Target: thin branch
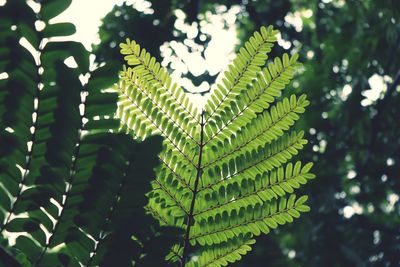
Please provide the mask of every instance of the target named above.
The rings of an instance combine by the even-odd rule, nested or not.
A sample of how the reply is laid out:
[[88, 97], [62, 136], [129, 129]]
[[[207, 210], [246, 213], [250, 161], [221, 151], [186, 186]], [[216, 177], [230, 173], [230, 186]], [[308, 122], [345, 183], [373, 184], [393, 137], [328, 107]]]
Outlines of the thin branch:
[[201, 115], [200, 132], [199, 156], [198, 161], [197, 168], [196, 166], [197, 171], [196, 178], [194, 184], [194, 189], [191, 202], [190, 210], [187, 218], [187, 222], [186, 231], [183, 243], [183, 252], [181, 260], [181, 267], [185, 266], [188, 255], [190, 243], [190, 229], [193, 222], [194, 214], [194, 207], [196, 199], [197, 191], [198, 184], [202, 174], [202, 156], [204, 145], [204, 110]]

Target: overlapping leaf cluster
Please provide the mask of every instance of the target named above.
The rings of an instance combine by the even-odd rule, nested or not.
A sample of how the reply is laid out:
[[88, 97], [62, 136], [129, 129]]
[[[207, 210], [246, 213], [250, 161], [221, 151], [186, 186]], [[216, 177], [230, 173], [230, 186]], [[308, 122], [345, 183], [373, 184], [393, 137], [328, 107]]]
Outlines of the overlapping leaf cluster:
[[152, 134], [161, 134], [164, 138], [164, 148], [160, 155], [161, 165], [157, 170], [157, 178], [153, 183], [153, 189], [149, 194], [150, 202], [147, 208], [162, 224], [179, 227], [187, 231], [184, 240], [173, 248], [169, 260], [180, 260], [183, 267], [188, 259], [190, 266], [220, 266], [237, 260], [248, 251], [254, 237], [274, 229], [299, 217], [301, 212], [306, 212], [310, 209], [305, 203], [307, 196], [295, 197], [294, 191], [315, 177], [310, 171], [312, 163], [289, 162], [307, 142], [302, 131], [289, 131], [309, 103], [305, 95], [282, 97], [282, 91], [289, 83], [299, 65], [296, 54], [268, 60], [268, 55], [276, 39], [277, 32], [271, 27], [262, 27], [259, 32], [254, 33], [225, 73], [221, 83], [215, 87], [204, 109], [200, 112], [196, 111], [181, 88], [172, 82], [165, 69], [144, 49], [135, 42], [128, 40], [120, 46], [128, 65], [121, 73], [120, 82], [116, 87], [120, 97], [118, 115], [125, 130], [134, 133], [136, 137], [143, 138]]
[[[154, 176], [153, 169], [157, 162], [156, 154], [161, 150], [161, 138], [153, 138], [139, 144], [127, 136], [109, 132], [117, 129], [120, 123], [112, 118], [116, 108], [117, 94], [102, 92], [116, 82], [118, 65], [109, 62], [106, 66], [89, 71], [89, 54], [80, 43], [70, 41], [56, 42], [53, 37], [67, 36], [75, 32], [74, 24], [67, 23], [52, 24], [48, 21], [70, 6], [71, 0], [36, 1], [40, 8], [37, 14], [24, 0], [12, 0], [0, 9], [0, 73], [2, 77], [0, 81], [0, 234], [0, 266], [83, 266], [131, 266], [133, 261], [138, 265], [157, 265], [162, 261], [168, 248], [169, 238], [155, 226], [152, 219], [144, 216], [143, 207], [147, 202], [144, 192], [150, 188], [149, 180]], [[70, 68], [63, 61], [72, 55], [78, 68]], [[44, 30], [37, 30], [38, 19], [45, 23]], [[81, 75], [90, 75], [89, 82], [81, 82]]]

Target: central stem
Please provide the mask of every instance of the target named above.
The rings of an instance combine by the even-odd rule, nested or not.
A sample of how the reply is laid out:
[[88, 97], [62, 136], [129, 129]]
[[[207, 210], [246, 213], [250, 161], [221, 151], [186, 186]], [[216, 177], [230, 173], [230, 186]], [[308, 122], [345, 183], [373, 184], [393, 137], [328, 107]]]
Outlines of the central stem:
[[204, 143], [204, 110], [201, 114], [200, 133], [199, 154], [198, 163], [196, 168], [197, 172], [196, 177], [194, 183], [194, 187], [193, 192], [190, 209], [187, 219], [187, 225], [186, 232], [184, 237], [183, 246], [183, 252], [181, 260], [181, 267], [185, 266], [189, 250], [190, 245], [189, 241], [190, 235], [190, 229], [193, 222], [194, 207], [196, 198], [198, 184], [202, 173], [202, 165], [201, 167], [202, 158]]

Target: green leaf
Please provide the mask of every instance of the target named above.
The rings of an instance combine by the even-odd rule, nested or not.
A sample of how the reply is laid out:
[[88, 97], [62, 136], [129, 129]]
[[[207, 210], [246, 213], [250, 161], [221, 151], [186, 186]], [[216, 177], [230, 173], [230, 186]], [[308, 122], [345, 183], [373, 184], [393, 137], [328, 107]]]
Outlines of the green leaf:
[[[77, 42], [69, 41], [64, 42], [52, 42], [46, 45], [43, 52], [42, 57], [42, 63], [45, 67], [52, 68], [57, 60], [62, 60], [62, 61], [71, 56], [73, 56], [78, 65], [79, 70], [83, 73], [88, 72], [89, 68], [89, 56], [88, 52], [82, 44]], [[105, 75], [111, 75], [111, 73]]]
[[33, 27], [23, 22], [21, 22], [17, 27], [18, 29], [26, 39], [30, 42], [33, 47], [38, 48], [39, 44], [39, 39], [38, 34]]
[[73, 0], [45, 0], [41, 2], [43, 3], [41, 11], [42, 16], [45, 21], [48, 21], [53, 18], [60, 14], [64, 11], [71, 5], [72, 1]]
[[76, 31], [75, 25], [71, 23], [57, 23], [55, 24], [48, 24], [45, 28], [43, 32], [44, 37], [54, 37], [69, 36], [75, 33]]

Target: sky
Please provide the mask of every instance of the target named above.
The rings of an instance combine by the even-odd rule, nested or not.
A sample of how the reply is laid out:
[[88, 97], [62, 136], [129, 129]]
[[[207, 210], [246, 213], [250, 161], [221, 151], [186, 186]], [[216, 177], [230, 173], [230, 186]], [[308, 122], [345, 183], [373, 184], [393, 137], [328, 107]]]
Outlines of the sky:
[[[237, 43], [236, 30], [235, 22], [237, 14], [241, 11], [239, 7], [235, 6], [228, 10], [223, 6], [218, 6], [216, 14], [208, 14], [207, 18], [208, 22], [199, 25], [195, 24], [189, 25], [184, 23], [184, 16], [183, 12], [176, 12], [177, 20], [175, 27], [187, 35], [187, 42], [181, 43], [174, 41], [165, 44], [161, 49], [164, 58], [163, 65], [165, 66], [170, 63], [172, 70], [171, 74], [174, 80], [190, 91], [204, 91], [210, 88], [209, 84], [204, 82], [196, 88], [191, 81], [183, 76], [189, 71], [196, 76], [201, 74], [206, 71], [213, 75], [224, 70], [233, 59], [235, 55], [234, 48]], [[64, 12], [50, 21], [51, 23], [62, 22], [72, 22], [76, 27], [77, 32], [72, 37], [66, 37], [66, 39], [82, 42], [89, 51], [91, 50], [91, 44], [99, 42], [98, 33], [98, 29], [101, 24], [101, 19], [112, 9], [115, 4], [121, 4], [124, 0], [73, 0], [71, 6]], [[360, 105], [367, 106], [372, 104], [378, 99], [382, 97], [387, 88], [387, 83], [391, 81], [390, 77], [375, 74], [368, 80], [370, 87], [362, 92], [364, 98]], [[293, 26], [299, 33], [303, 28], [302, 17], [308, 18], [312, 16], [312, 11], [305, 9], [302, 13], [298, 12], [290, 13], [285, 17], [285, 21]], [[191, 36], [200, 28], [199, 34], [207, 34], [211, 36], [211, 40], [205, 52], [205, 57], [201, 56], [202, 48], [192, 49], [197, 45], [191, 40]], [[344, 102], [352, 90], [351, 84], [347, 84], [341, 91], [339, 95]], [[127, 0], [127, 3], [134, 5], [138, 9], [146, 7], [145, 0]], [[279, 38], [277, 43], [286, 49], [292, 49], [290, 43]], [[205, 99], [196, 95], [191, 97], [195, 101], [204, 103]], [[5, 0], [0, 0], [0, 6], [5, 3]], [[0, 73], [0, 78], [7, 77], [2, 73]], [[229, 25], [227, 30], [222, 26], [227, 24]], [[308, 55], [312, 55], [314, 51], [309, 51]], [[194, 51], [189, 53], [189, 47]]]
[[[236, 30], [235, 22], [237, 13], [241, 11], [237, 6], [228, 10], [223, 5], [217, 10], [217, 14], [208, 14], [207, 18], [209, 22], [199, 25], [195, 24], [189, 25], [184, 23], [185, 13], [177, 11], [175, 15], [177, 16], [176, 28], [188, 36], [185, 44], [173, 41], [165, 44], [161, 49], [164, 57], [163, 65], [165, 66], [170, 63], [172, 70], [171, 76], [180, 85], [193, 92], [198, 91], [205, 91], [209, 89], [210, 85], [204, 82], [197, 87], [188, 79], [182, 77], [189, 71], [196, 76], [208, 71], [213, 75], [217, 74], [227, 67], [234, 57], [234, 48], [237, 43]], [[88, 50], [91, 50], [91, 44], [99, 42], [98, 33], [98, 28], [101, 24], [101, 19], [112, 9], [115, 4], [121, 4], [124, 0], [73, 0], [71, 6], [64, 12], [50, 21], [51, 23], [62, 22], [72, 22], [76, 27], [76, 34], [65, 39], [82, 42]], [[211, 36], [211, 40], [205, 52], [205, 57], [201, 57], [202, 47], [195, 48], [196, 44], [191, 40], [198, 34], [207, 34]], [[137, 9], [142, 10], [146, 8], [146, 1], [142, 0], [128, 0], [127, 3], [134, 5]], [[200, 106], [204, 105], [205, 98], [198, 95], [191, 95], [190, 98]], [[230, 25], [227, 29], [223, 26], [227, 24]], [[189, 47], [194, 51], [189, 53]], [[195, 32], [199, 28], [201, 32]]]
[[[235, 21], [237, 13], [241, 11], [238, 7], [234, 7], [229, 10], [221, 6], [218, 15], [209, 14], [208, 20], [211, 22], [200, 25], [200, 34], [208, 34], [212, 36], [208, 51], [205, 51], [205, 59], [201, 55], [201, 48], [197, 51], [189, 53], [187, 44], [175, 42], [168, 43], [162, 47], [162, 55], [165, 57], [163, 66], [169, 63], [173, 69], [172, 76], [182, 86], [191, 91], [202, 91], [206, 90], [211, 86], [204, 81], [199, 87], [195, 87], [189, 79], [181, 77], [189, 71], [195, 76], [202, 74], [205, 70], [209, 71], [211, 75], [221, 72], [234, 58], [234, 47], [237, 42]], [[112, 8], [116, 4], [121, 4], [124, 0], [73, 0], [71, 6], [64, 12], [51, 22], [69, 21], [76, 25], [77, 32], [70, 39], [82, 42], [88, 50], [91, 50], [91, 44], [99, 42], [98, 33], [98, 28], [101, 24], [101, 20]], [[361, 104], [364, 106], [370, 105], [380, 98], [386, 90], [386, 82], [390, 81], [390, 77], [383, 77], [376, 74], [369, 79], [370, 88], [364, 90], [363, 94], [365, 98]], [[285, 21], [293, 25], [297, 31], [302, 31], [302, 16], [308, 18], [312, 16], [312, 12], [305, 10], [302, 15], [298, 12], [290, 13], [285, 17]], [[183, 12], [176, 12], [178, 19], [175, 27], [188, 35], [188, 40], [199, 25], [188, 25], [184, 23], [184, 16]], [[350, 85], [345, 85], [340, 96], [344, 102], [352, 89]], [[139, 8], [144, 5], [145, 0], [128, 0], [127, 3], [134, 4]], [[289, 49], [288, 44], [282, 39], [279, 44], [285, 48]], [[197, 102], [205, 100], [196, 96], [191, 97]], [[228, 22], [229, 28], [223, 29], [224, 22]], [[232, 45], [226, 47], [227, 43]]]
[[73, 0], [71, 6], [64, 12], [50, 22], [72, 22], [76, 27], [77, 32], [73, 35], [72, 39], [78, 41], [82, 42], [89, 51], [91, 48], [91, 44], [98, 42], [98, 28], [101, 24], [101, 19], [112, 9], [115, 4], [119, 4], [123, 2], [122, 0]]

